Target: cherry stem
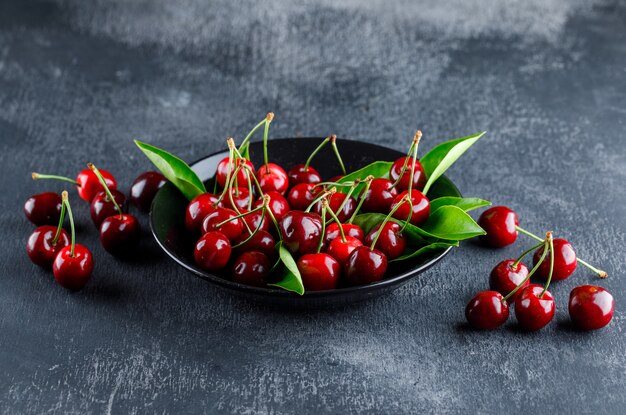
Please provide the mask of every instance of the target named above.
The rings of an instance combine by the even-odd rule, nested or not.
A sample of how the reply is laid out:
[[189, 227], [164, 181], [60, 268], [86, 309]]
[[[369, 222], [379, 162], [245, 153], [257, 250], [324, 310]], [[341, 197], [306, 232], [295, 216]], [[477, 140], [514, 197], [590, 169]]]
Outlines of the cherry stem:
[[[268, 206], [264, 211], [264, 213], [267, 212], [271, 219], [277, 231], [277, 233], [280, 239], [282, 240], [282, 236], [278, 222], [275, 217], [271, 210]], [[264, 198], [267, 198], [269, 204], [269, 196], [265, 195]]]
[[237, 244], [231, 247], [234, 249], [239, 247], [243, 245], [252, 239], [257, 232], [261, 229], [263, 222], [265, 218], [265, 210], [263, 210], [262, 214], [261, 219], [255, 230], [244, 240], [238, 244]]
[[547, 242], [547, 238], [543, 243], [544, 249], [539, 261], [535, 265], [526, 277], [510, 292], [502, 299], [503, 303], [507, 301], [512, 296], [529, 280], [543, 262], [547, 254], [548, 240]]
[[326, 137], [322, 142], [311, 154], [307, 160], [304, 167], [304, 171], [308, 171], [309, 166], [312, 160], [315, 156], [331, 139], [331, 137]]
[[410, 196], [410, 194], [407, 194], [410, 212], [410, 213], [404, 221], [402, 228], [400, 229], [400, 233], [403, 233], [406, 228], [410, 222], [411, 218], [412, 220], [413, 212], [413, 206], [412, 199]]
[[324, 186], [331, 185], [341, 187], [348, 187], [353, 185], [355, 183], [353, 182], [346, 182], [342, 183], [334, 182], [321, 182], [316, 184], [312, 187], [315, 188], [320, 186]]
[[337, 159], [340, 166], [344, 175], [346, 175], [346, 169], [343, 162], [339, 151], [336, 142], [336, 138], [337, 138], [335, 134], [330, 135], [331, 144], [332, 146]]
[[337, 192], [335, 187], [331, 188], [331, 189], [323, 191], [320, 196], [313, 200], [306, 209], [305, 212], [310, 212], [313, 207], [324, 198]]
[[[356, 188], [360, 183], [360, 179], [356, 179], [347, 194], [342, 203], [337, 210], [337, 213], [342, 211], [345, 206], [349, 200], [349, 199], [354, 192]], [[329, 207], [328, 210], [332, 212], [332, 208]]]
[[337, 216], [333, 211], [332, 209], [328, 208], [327, 211], [330, 215], [333, 221], [338, 225], [340, 234], [343, 242], [345, 243], [347, 242], [343, 228], [341, 223]]
[[67, 191], [62, 191], [62, 202], [66, 207], [70, 222], [71, 230], [71, 247], [70, 256], [74, 258], [75, 248], [75, 228], [73, 216], [70, 205]]
[[225, 220], [215, 225], [216, 229], [224, 225], [225, 224], [235, 220], [257, 212], [260, 210], [264, 209], [265, 205], [266, 204], [263, 205], [258, 207], [254, 209], [247, 212], [241, 213], [235, 216]]
[[60, 236], [62, 230], [66, 212], [66, 207], [65, 203], [62, 202], [60, 217], [56, 232], [54, 237], [51, 243], [52, 246], [56, 246], [57, 241]]
[[370, 247], [371, 250], [373, 250], [381, 234], [383, 229], [386, 224], [391, 218], [395, 212], [401, 205], [404, 202], [408, 201], [408, 196], [404, 196], [401, 200], [401, 202], [399, 203], [394, 207], [392, 209], [382, 222], [374, 239]]
[[547, 233], [547, 239], [549, 239], [550, 259], [550, 264], [548, 277], [546, 283], [542, 292], [540, 293], [539, 298], [541, 299], [547, 290], [550, 284], [553, 275], [554, 263], [554, 250], [552, 234], [553, 233], [549, 232], [549, 236]]
[[321, 213], [322, 221], [322, 227], [320, 240], [318, 244], [316, 252], [320, 253], [323, 245], [326, 226], [325, 215], [328, 209], [328, 200], [327, 198], [323, 198], [321, 202], [322, 204], [322, 209]]
[[[408, 166], [408, 162], [413, 154], [413, 171], [415, 166], [415, 161], [417, 153], [417, 147], [421, 138], [422, 134], [419, 129], [415, 134], [411, 144], [408, 151], [398, 178], [392, 185], [391, 188], [395, 188], [399, 183], [401, 179], [404, 175]], [[412, 176], [411, 178], [410, 184], [412, 184]]]
[[255, 175], [253, 170], [246, 164], [245, 165], [244, 163], [243, 168], [248, 171], [248, 176], [252, 178], [259, 192], [260, 197], [263, 197], [264, 195], [262, 188]]
[[272, 121], [274, 117], [274, 113], [270, 112], [269, 112], [266, 117], [265, 123], [263, 143], [264, 155], [264, 160], [265, 164], [266, 174], [270, 173], [268, 162], [269, 164], [268, 157], [268, 145], [267, 141], [268, 141], [269, 126]]
[[51, 179], [63, 181], [73, 184], [80, 187], [80, 185], [74, 180], [70, 178], [63, 176], [56, 175], [42, 174], [35, 172], [31, 172], [31, 176], [33, 180], [47, 179]]
[[123, 214], [122, 210], [116, 201], [109, 189], [104, 178], [96, 166], [91, 163], [88, 163], [87, 166], [98, 178], [103, 187], [105, 192], [107, 196], [112, 202], [120, 215], [120, 219], [123, 219]]
[[[412, 165], [411, 167], [409, 184], [408, 187], [408, 194], [410, 195], [412, 190], [414, 173], [417, 159], [417, 153], [419, 144], [422, 134], [419, 129], [415, 134], [413, 141]], [[425, 194], [427, 190], [426, 188], [424, 194]], [[412, 212], [412, 205], [411, 207], [411, 214]]]
[[347, 222], [348, 223], [352, 223], [362, 206], [364, 202], [370, 187], [371, 183], [374, 178], [374, 176], [373, 175], [369, 175], [364, 179], [365, 183], [365, 186], [360, 196], [358, 205], [357, 206], [354, 212]]
[[256, 125], [248, 134], [244, 139], [241, 144], [239, 148], [239, 153], [243, 153], [247, 145], [249, 145], [249, 142], [252, 137], [260, 127], [261, 127], [267, 122], [266, 119], [264, 119]]
[[[603, 279], [608, 277], [608, 273], [600, 269], [595, 267], [587, 262], [577, 257], [576, 259], [578, 263], [579, 263], [597, 274], [599, 277]], [[531, 238], [539, 241], [543, 241], [542, 239], [530, 232], [516, 225], [516, 230], [525, 235]]]
[[513, 269], [517, 269], [523, 258], [531, 252], [532, 252], [537, 249], [544, 244], [543, 240], [542, 242], [532, 247], [521, 254], [516, 260], [513, 264], [512, 267]]
[[218, 199], [215, 205], [219, 204], [223, 199], [226, 193], [232, 187], [230, 181], [231, 177], [231, 173], [233, 169], [234, 165], [234, 150], [233, 152], [234, 145], [234, 141], [231, 136], [227, 139], [227, 143], [229, 148], [229, 162], [227, 174], [226, 179], [224, 186], [224, 190]]

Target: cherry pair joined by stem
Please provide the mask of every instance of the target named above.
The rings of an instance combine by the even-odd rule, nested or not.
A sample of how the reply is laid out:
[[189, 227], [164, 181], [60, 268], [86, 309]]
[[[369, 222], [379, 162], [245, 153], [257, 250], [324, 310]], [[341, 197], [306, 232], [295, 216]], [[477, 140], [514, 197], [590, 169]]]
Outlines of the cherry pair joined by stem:
[[62, 202], [61, 195], [54, 192], [46, 192], [34, 195], [27, 199], [24, 205], [24, 212], [28, 220], [38, 226], [49, 225], [56, 225], [59, 221], [61, 212]]
[[[79, 196], [85, 201], [90, 202], [98, 192], [104, 190], [103, 186], [98, 177], [89, 169], [83, 169], [77, 176], [75, 180], [62, 176], [42, 174], [33, 172], [31, 177], [35, 180], [44, 179], [52, 179], [66, 181], [76, 185]], [[100, 170], [101, 173], [109, 189], [117, 189], [117, 182], [112, 174], [105, 170]]]
[[134, 180], [130, 188], [129, 195], [131, 201], [140, 211], [145, 212], [149, 211], [153, 200], [156, 194], [161, 187], [167, 183], [167, 180], [160, 172], [149, 171], [141, 174]]
[[43, 225], [34, 230], [27, 240], [26, 249], [28, 256], [33, 263], [47, 269], [51, 269], [53, 263], [60, 250], [70, 244], [70, 238], [67, 232], [61, 228], [58, 236], [55, 242], [55, 236], [57, 233], [58, 228], [55, 226]]

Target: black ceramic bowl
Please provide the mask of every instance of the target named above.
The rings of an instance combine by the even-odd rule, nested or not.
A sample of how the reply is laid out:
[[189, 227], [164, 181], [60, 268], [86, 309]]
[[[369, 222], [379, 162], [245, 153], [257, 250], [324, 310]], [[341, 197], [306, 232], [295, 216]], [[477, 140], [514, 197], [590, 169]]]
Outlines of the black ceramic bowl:
[[[389, 264], [385, 280], [364, 286], [350, 287], [326, 291], [308, 292], [301, 296], [278, 288], [260, 288], [240, 284], [227, 279], [227, 272], [222, 276], [204, 271], [196, 266], [193, 257], [193, 248], [197, 239], [187, 231], [184, 223], [185, 211], [188, 201], [172, 184], [168, 183], [159, 190], [153, 202], [150, 214], [150, 224], [152, 232], [158, 243], [165, 252], [181, 266], [207, 281], [245, 298], [275, 305], [284, 305], [292, 307], [318, 308], [344, 305], [375, 297], [394, 290], [431, 267], [443, 258], [452, 248], [445, 249], [415, 260]], [[392, 161], [405, 155], [397, 151], [365, 142], [345, 140], [337, 140], [347, 171], [353, 171], [377, 160]], [[269, 142], [270, 161], [275, 162], [287, 169], [296, 164], [305, 162], [308, 156], [323, 138], [300, 138], [276, 139]], [[229, 155], [226, 150], [205, 157], [190, 165], [211, 192], [214, 184], [213, 178], [218, 162]], [[315, 157], [312, 164], [320, 173], [325, 180], [341, 173], [331, 148], [328, 146]], [[445, 177], [441, 177], [428, 192], [431, 199], [443, 196], [460, 196], [459, 190]], [[255, 142], [250, 145], [250, 154], [252, 161], [257, 168], [263, 164], [263, 153], [262, 142]]]

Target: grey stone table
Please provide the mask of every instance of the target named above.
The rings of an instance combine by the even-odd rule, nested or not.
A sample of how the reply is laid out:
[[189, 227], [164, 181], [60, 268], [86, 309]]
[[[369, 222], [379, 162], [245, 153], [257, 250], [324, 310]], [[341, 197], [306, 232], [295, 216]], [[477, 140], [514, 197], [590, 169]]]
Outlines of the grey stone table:
[[[416, 413], [516, 412], [537, 413], [623, 413], [626, 403], [625, 293], [626, 177], [626, 10], [623, 2], [551, 0], [497, 1], [389, 1], [297, 2], [68, 0], [48, 1], [4, 0], [0, 2], [0, 228], [0, 406], [3, 413], [173, 413], [196, 412], [251, 413]], [[25, 240], [33, 228], [20, 213], [25, 197], [44, 190], [63, 190], [63, 184], [29, 181], [31, 170], [73, 174], [89, 161], [115, 172], [125, 189], [137, 173], [151, 167], [130, 141], [141, 137], [190, 160], [222, 148], [227, 135], [241, 136], [270, 109], [276, 113], [272, 136], [339, 134], [404, 150], [416, 127], [424, 130], [423, 151], [443, 140], [487, 129], [489, 137], [472, 149], [449, 173], [464, 193], [515, 207], [525, 227], [540, 233], [549, 229], [568, 237], [582, 257], [605, 268], [612, 276], [601, 283], [613, 293], [618, 304], [612, 325], [600, 332], [580, 333], [570, 327], [566, 306], [569, 292], [575, 285], [598, 282], [591, 273], [579, 269], [571, 279], [552, 286], [557, 303], [556, 321], [537, 334], [520, 333], [513, 318], [502, 330], [486, 333], [471, 332], [464, 323], [463, 308], [473, 293], [486, 288], [488, 271], [501, 259], [515, 255], [531, 242], [524, 238], [512, 247], [497, 251], [465, 243], [437, 267], [389, 296], [343, 309], [314, 312], [277, 310], [239, 301], [183, 271], [161, 253], [146, 231], [137, 259], [120, 263], [102, 251], [85, 206], [75, 198], [79, 240], [93, 249], [97, 268], [87, 288], [71, 294], [55, 284], [50, 274], [31, 265], [24, 252]]]

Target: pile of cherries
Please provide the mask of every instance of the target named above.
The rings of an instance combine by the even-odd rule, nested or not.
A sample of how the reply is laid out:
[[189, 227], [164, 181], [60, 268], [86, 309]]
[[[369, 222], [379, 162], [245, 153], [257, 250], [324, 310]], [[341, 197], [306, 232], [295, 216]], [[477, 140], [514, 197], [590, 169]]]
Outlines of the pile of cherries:
[[[406, 156], [394, 161], [389, 173], [390, 179], [369, 177], [362, 180], [342, 181], [342, 176], [333, 177], [326, 183], [310, 162], [326, 144], [330, 143], [345, 176], [346, 172], [333, 135], [323, 140], [304, 164], [298, 164], [287, 171], [277, 164], [268, 162], [267, 145], [267, 127], [274, 116], [270, 113], [265, 121], [264, 162], [257, 170], [246, 156], [249, 136], [237, 148], [231, 138], [227, 141], [230, 154], [218, 163], [215, 178], [215, 191], [196, 196], [187, 206], [185, 221], [187, 229], [199, 238], [194, 249], [194, 256], [197, 266], [208, 271], [226, 270], [229, 278], [238, 283], [261, 287], [276, 282], [273, 271], [278, 264], [277, 253], [280, 242], [294, 257], [306, 291], [329, 290], [342, 286], [361, 285], [383, 280], [388, 261], [401, 256], [408, 243], [402, 233], [402, 225], [389, 219], [394, 218], [418, 226], [425, 222], [430, 213], [430, 201], [421, 191], [426, 183], [425, 172], [416, 156], [421, 132], [417, 133]], [[367, 234], [352, 221], [359, 212], [374, 212], [387, 214], [386, 219]]]
[[[536, 240], [538, 244], [525, 251], [516, 259], [507, 259], [497, 264], [491, 272], [489, 279], [490, 291], [482, 291], [475, 295], [467, 305], [465, 312], [467, 320], [472, 327], [479, 329], [494, 329], [505, 323], [509, 316], [509, 305], [514, 305], [516, 319], [521, 327], [529, 331], [536, 331], [546, 326], [554, 318], [556, 307], [554, 298], [548, 290], [551, 281], [561, 281], [570, 277], [579, 263], [595, 272], [601, 278], [607, 278], [607, 273], [594, 267], [576, 256], [574, 249], [567, 240], [560, 238], [553, 239], [552, 232], [547, 232], [543, 239], [519, 227], [518, 215], [508, 207], [496, 206], [484, 211], [477, 222], [487, 232], [481, 239], [485, 245], [498, 248], [510, 245], [515, 242], [519, 233], [525, 234]], [[604, 327], [611, 321], [614, 311], [614, 299], [608, 291], [598, 286], [584, 285], [573, 288], [570, 294], [568, 309], [571, 320], [581, 330], [594, 330]], [[524, 257], [534, 251], [533, 267], [530, 271], [522, 261]], [[534, 274], [545, 281], [545, 285], [531, 284], [530, 279]]]
[[[86, 247], [76, 243], [74, 220], [67, 193], [65, 190], [62, 195], [52, 192], [45, 192], [29, 197], [24, 206], [24, 211], [28, 220], [38, 226], [28, 238], [26, 249], [28, 255], [32, 262], [46, 269], [52, 269], [56, 281], [63, 287], [73, 290], [81, 289], [90, 279], [94, 265], [92, 252]], [[90, 163], [87, 169], [81, 170], [75, 180], [61, 176], [32, 173], [33, 179], [54, 179], [69, 182], [75, 185], [80, 198], [90, 203], [91, 220], [99, 231], [101, 244], [106, 251], [117, 257], [124, 257], [133, 253], [139, 242], [140, 230], [137, 218], [128, 212], [125, 194], [117, 190], [117, 182], [113, 175], [105, 170], [100, 170]], [[139, 210], [147, 212], [158, 189], [166, 183], [164, 176], [157, 172], [146, 172], [137, 177], [130, 188], [130, 199]], [[69, 217], [71, 231], [71, 239], [63, 228], [66, 212]]]

